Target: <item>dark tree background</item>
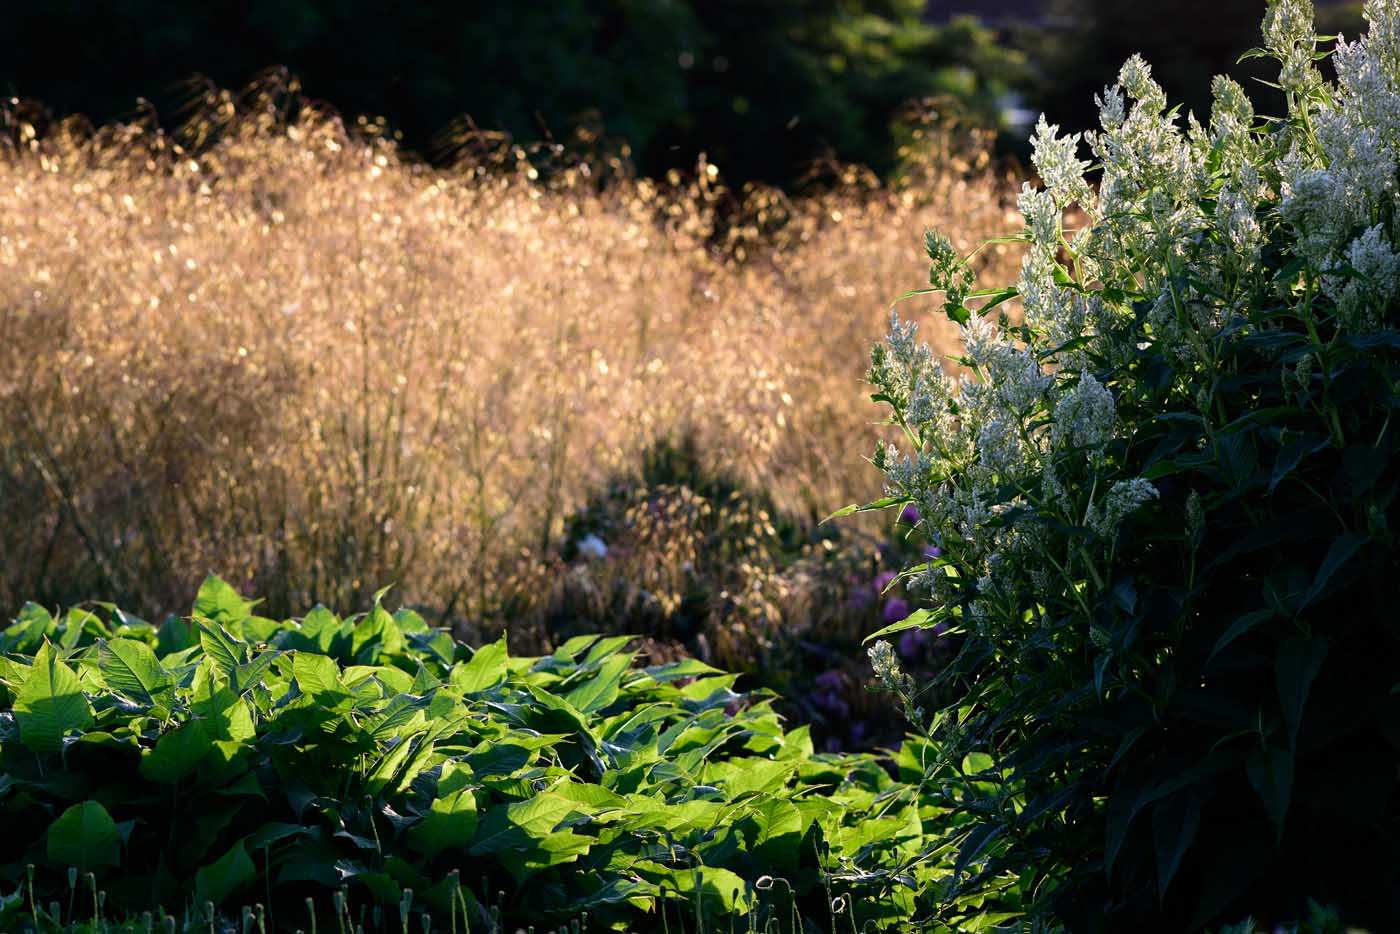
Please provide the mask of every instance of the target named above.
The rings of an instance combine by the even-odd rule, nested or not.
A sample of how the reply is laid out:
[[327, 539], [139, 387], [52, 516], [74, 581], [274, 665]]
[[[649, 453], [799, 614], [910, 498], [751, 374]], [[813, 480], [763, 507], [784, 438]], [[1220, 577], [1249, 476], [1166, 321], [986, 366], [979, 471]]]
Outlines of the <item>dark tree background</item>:
[[0, 32], [0, 93], [37, 99], [57, 114], [84, 113], [97, 122], [133, 115], [138, 97], [150, 99], [165, 124], [175, 124], [191, 76], [199, 72], [223, 87], [239, 88], [268, 66], [285, 65], [309, 95], [347, 114], [384, 115], [412, 149], [431, 157], [436, 136], [455, 118], [468, 114], [480, 128], [505, 130], [518, 138], [564, 137], [583, 117], [596, 114], [609, 136], [627, 140], [643, 172], [692, 165], [703, 150], [734, 179], [788, 180], [813, 159], [829, 154], [885, 169], [892, 165], [890, 118], [907, 100], [950, 91], [989, 118], [1015, 69], [1015, 55], [992, 45], [990, 32], [928, 24], [922, 0], [470, 0], [453, 3], [406, 3], [387, 0], [20, 0], [7, 9]]
[[[1096, 128], [1099, 121], [1093, 97], [1114, 81], [1121, 64], [1135, 52], [1144, 55], [1171, 102], [1179, 102], [1205, 122], [1211, 105], [1210, 85], [1215, 74], [1227, 74], [1244, 84], [1261, 114], [1281, 113], [1283, 99], [1262, 82], [1277, 79], [1277, 63], [1261, 60], [1237, 62], [1243, 53], [1261, 44], [1261, 25], [1267, 5], [1265, 0], [1173, 0], [1153, 3], [1118, 0], [1044, 0], [1037, 25], [1016, 31], [1018, 43], [1027, 49], [1038, 66], [1032, 102], [1055, 122], [1074, 131]], [[1318, 31], [1329, 35], [1341, 31], [1354, 38], [1362, 25], [1359, 2], [1316, 0]]]
[[[637, 168], [648, 174], [691, 167], [702, 151], [733, 181], [790, 182], [815, 160], [831, 155], [886, 171], [895, 165], [891, 120], [908, 100], [936, 96], [976, 119], [1005, 127], [1005, 107], [1017, 101], [1072, 130], [1090, 128], [1097, 120], [1093, 99], [1132, 52], [1144, 53], [1170, 97], [1205, 116], [1212, 74], [1271, 77], [1264, 63], [1234, 64], [1241, 53], [1257, 43], [1266, 0], [1179, 0], [1151, 3], [1104, 0], [463, 0], [452, 3], [352, 0], [11, 0], [0, 19], [0, 94], [37, 99], [57, 114], [83, 113], [99, 123], [134, 115], [138, 96], [151, 100], [165, 125], [177, 125], [192, 75], [202, 74], [224, 88], [238, 89], [272, 65], [298, 76], [306, 93], [348, 115], [383, 115], [409, 148], [432, 159], [450, 122], [466, 114], [482, 129], [506, 131], [518, 139], [564, 138], [582, 121], [600, 124], [609, 137], [629, 142]], [[1360, 2], [1318, 1], [1323, 30], [1358, 32]], [[978, 15], [996, 28], [980, 27], [959, 13]]]

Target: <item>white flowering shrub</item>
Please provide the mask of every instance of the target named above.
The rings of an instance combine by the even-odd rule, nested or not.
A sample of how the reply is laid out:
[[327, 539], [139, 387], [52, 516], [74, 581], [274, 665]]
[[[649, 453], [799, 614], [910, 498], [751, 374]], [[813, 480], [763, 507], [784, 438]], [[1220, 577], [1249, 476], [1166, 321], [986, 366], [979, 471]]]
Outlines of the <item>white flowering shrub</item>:
[[[945, 922], [979, 896], [1016, 880], [1014, 908], [1089, 930], [1186, 930], [1244, 915], [1298, 917], [1309, 893], [1334, 901], [1377, 929], [1398, 929], [1400, 728], [1400, 629], [1392, 620], [1400, 595], [1391, 528], [1399, 479], [1392, 414], [1400, 403], [1397, 218], [1400, 201], [1400, 0], [1368, 0], [1368, 33], [1355, 41], [1316, 37], [1309, 0], [1283, 0], [1268, 6], [1259, 54], [1278, 60], [1286, 115], [1258, 116], [1244, 88], [1225, 76], [1214, 81], [1214, 109], [1204, 119], [1172, 109], [1145, 61], [1133, 57], [1098, 99], [1102, 128], [1079, 139], [1041, 120], [1031, 141], [1040, 184], [1022, 189], [1024, 265], [1013, 287], [979, 289], [970, 266], [941, 235], [927, 235], [932, 287], [963, 334], [961, 373], [939, 360], [896, 315], [887, 343], [875, 349], [870, 379], [905, 441], [875, 451], [888, 496], [862, 509], [913, 506], [940, 553], [905, 574], [928, 594], [926, 608], [875, 637], [909, 627], [939, 628], [960, 650], [935, 685], [914, 686], [882, 641], [871, 649], [879, 684], [905, 695], [907, 713], [927, 736], [927, 782], [942, 791], [961, 848], [958, 871], [932, 901]], [[953, 705], [926, 713], [920, 700], [953, 692]], [[1320, 72], [1330, 50], [1335, 81]], [[1331, 856], [1366, 852], [1364, 864]]]

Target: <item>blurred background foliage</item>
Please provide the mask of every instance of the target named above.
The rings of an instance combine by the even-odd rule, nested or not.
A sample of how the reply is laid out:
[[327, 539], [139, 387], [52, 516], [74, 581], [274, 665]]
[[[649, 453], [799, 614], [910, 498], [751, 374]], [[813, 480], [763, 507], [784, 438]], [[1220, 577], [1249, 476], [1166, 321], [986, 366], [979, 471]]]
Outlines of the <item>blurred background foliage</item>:
[[454, 4], [393, 4], [353, 0], [216, 0], [196, 4], [154, 0], [96, 3], [86, 0], [49, 0], [11, 5], [0, 33], [0, 92], [40, 100], [56, 114], [83, 113], [98, 124], [133, 115], [138, 97], [148, 99], [168, 126], [178, 123], [182, 105], [202, 89], [189, 83], [196, 73], [223, 87], [242, 87], [268, 66], [285, 66], [309, 92], [345, 114], [384, 115], [409, 148], [431, 158], [453, 148], [452, 123], [467, 114], [475, 126], [527, 139], [565, 136], [582, 122], [603, 126], [610, 138], [625, 141], [639, 170], [655, 177], [671, 167], [691, 168], [702, 151], [733, 180], [790, 181], [802, 167], [829, 154], [884, 170], [894, 163], [890, 118], [908, 100], [947, 93], [989, 121], [1021, 74], [1023, 58], [970, 20], [937, 26], [925, 21], [923, 0], [559, 0], [548, 3], [483, 0]]
[[[691, 169], [702, 152], [734, 183], [754, 180], [789, 185], [829, 159], [865, 165], [886, 176], [901, 161], [897, 117], [911, 100], [937, 99], [942, 110], [1002, 131], [1002, 149], [1015, 155], [1026, 125], [1042, 109], [1063, 125], [1083, 130], [1094, 124], [1093, 95], [1107, 85], [1129, 53], [1141, 51], [1171, 96], [1202, 114], [1209, 106], [1209, 76], [1224, 71], [1262, 78], [1234, 61], [1256, 41], [1264, 0], [1185, 0], [1161, 5], [1099, 0], [561, 0], [548, 3], [481, 0], [455, 4], [386, 4], [357, 0], [211, 0], [199, 4], [156, 0], [46, 0], [11, 4], [0, 37], [0, 93], [41, 100], [56, 116], [81, 112], [99, 124], [136, 115], [140, 97], [171, 127], [204, 89], [196, 74], [221, 87], [241, 87], [273, 65], [300, 78], [306, 91], [344, 114], [383, 115], [407, 148], [433, 161], [448, 161], [470, 128], [504, 132], [517, 139], [569, 138], [580, 125], [605, 134], [642, 174], [658, 178], [670, 168]], [[1322, 28], [1357, 32], [1360, 3], [1318, 0]]]
[[[1142, 53], [1171, 101], [1178, 101], [1204, 122], [1210, 109], [1210, 84], [1214, 75], [1226, 73], [1247, 84], [1261, 114], [1282, 113], [1282, 97], [1270, 98], [1270, 90], [1257, 82], [1276, 79], [1277, 65], [1266, 60], [1237, 61], [1243, 53], [1258, 45], [1265, 0], [1178, 0], [1158, 4], [1129, 3], [1122, 0], [1045, 0], [1041, 15], [1010, 24], [1011, 43], [1027, 50], [1035, 65], [1032, 82], [1034, 106], [1050, 115], [1050, 121], [1076, 131], [1097, 128], [1099, 118], [1093, 97], [1115, 81], [1119, 66], [1134, 53]], [[1315, 0], [1319, 33], [1357, 37], [1363, 24], [1360, 1]]]

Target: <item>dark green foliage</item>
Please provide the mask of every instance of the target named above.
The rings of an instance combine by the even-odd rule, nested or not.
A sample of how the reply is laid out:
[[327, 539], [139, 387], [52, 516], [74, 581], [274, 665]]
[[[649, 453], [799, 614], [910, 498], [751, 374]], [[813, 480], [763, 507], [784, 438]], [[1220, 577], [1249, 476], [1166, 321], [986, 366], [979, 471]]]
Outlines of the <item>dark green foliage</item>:
[[[1161, 498], [1126, 529], [1119, 543], [1119, 578], [1094, 601], [1101, 638], [1061, 654], [1042, 659], [1046, 706], [1040, 725], [1014, 755], [1016, 762], [1074, 792], [1068, 809], [1027, 837], [1062, 853], [1103, 854], [1088, 861], [1061, 906], [1086, 929], [1111, 905], [1123, 923], [1194, 927], [1225, 912], [1294, 905], [1304, 892], [1320, 893], [1381, 929], [1400, 918], [1400, 904], [1387, 880], [1398, 878], [1396, 771], [1400, 766], [1399, 632], [1390, 619], [1400, 594], [1391, 529], [1400, 477], [1392, 418], [1400, 360], [1393, 334], [1353, 337], [1335, 333], [1328, 310], [1282, 306], [1262, 295], [1240, 305], [1247, 310], [1215, 338], [1222, 353], [1217, 373], [1154, 382], [1151, 372], [1170, 366], [1157, 347], [1146, 348], [1113, 381], [1133, 435], [1119, 453], [1145, 476], [1157, 478]], [[1211, 412], [1200, 414], [1193, 397], [1199, 387], [1212, 393]], [[1318, 359], [1313, 374], [1296, 379], [1300, 359]], [[1365, 860], [1318, 859], [1323, 854], [1367, 853]], [[1202, 522], [1189, 520], [1192, 496], [1200, 499]], [[1069, 762], [1050, 767], [1050, 755], [1072, 751]], [[1106, 792], [1109, 806], [1100, 812], [1093, 798]]]
[[[1303, 915], [1313, 893], [1372, 930], [1400, 929], [1400, 671], [1400, 630], [1393, 623], [1400, 587], [1393, 528], [1400, 519], [1400, 456], [1394, 416], [1400, 401], [1394, 150], [1365, 142], [1374, 90], [1356, 91], [1357, 49], [1337, 58], [1349, 79], [1331, 87], [1312, 67], [1323, 56], [1309, 21], [1310, 3], [1272, 3], [1263, 33], [1287, 91], [1287, 116], [1260, 120], [1237, 85], [1221, 80], [1209, 129], [1184, 131], [1141, 59], [1126, 64], [1091, 145], [1101, 185], [1090, 188], [1076, 138], [1039, 132], [1036, 161], [1048, 188], [1021, 196], [1029, 258], [1018, 286], [1026, 314], [984, 326], [965, 299], [1006, 294], [972, 286], [946, 239], [928, 238], [933, 282], [950, 317], [965, 322], [967, 379], [955, 396], [927, 376], [906, 329], [876, 351], [871, 379], [924, 459], [914, 464], [880, 450], [898, 504], [915, 500], [942, 537], [943, 555], [923, 568], [939, 601], [920, 622], [942, 621], [966, 633], [963, 649], [934, 684], [963, 693], [931, 719], [943, 748], [927, 775], [971, 790], [959, 804], [972, 819], [957, 861], [969, 873], [954, 889], [971, 896], [1010, 876], [1038, 896], [1033, 912], [1081, 931], [1197, 930], [1248, 914], [1270, 920]], [[1365, 66], [1394, 76], [1395, 45], [1377, 36], [1394, 21], [1392, 5], [1376, 5]], [[1358, 163], [1384, 181], [1379, 196], [1327, 189], [1309, 204], [1306, 186], [1359, 175]], [[915, 687], [879, 642], [871, 654], [882, 683], [908, 697]], [[968, 778], [966, 762], [980, 754], [994, 779]]]
[[301, 78], [308, 92], [346, 114], [385, 115], [413, 150], [430, 154], [453, 140], [437, 136], [463, 114], [486, 130], [503, 130], [523, 139], [563, 136], [589, 114], [600, 118], [608, 134], [627, 142], [643, 172], [658, 174], [672, 166], [690, 169], [703, 151], [734, 180], [790, 181], [810, 162], [829, 153], [887, 170], [894, 163], [889, 120], [908, 99], [948, 93], [989, 119], [995, 116], [995, 98], [1015, 75], [1016, 57], [999, 49], [988, 34], [961, 26], [939, 31], [921, 22], [919, 0], [705, 0], [564, 0], [550, 3], [486, 2], [405, 5], [391, 9], [364, 0], [178, 4], [155, 0], [103, 5], [64, 0], [9, 9], [0, 32], [0, 93], [33, 97], [60, 113], [81, 112], [100, 123], [134, 113], [138, 96], [150, 99], [171, 126], [193, 75], [204, 74], [223, 86], [241, 87], [266, 68], [282, 66]]
[[0, 847], [0, 926], [10, 931], [31, 908], [25, 865], [34, 864], [33, 903], [70, 897], [70, 869], [93, 874], [110, 914], [214, 905], [226, 914], [263, 902], [278, 929], [304, 925], [306, 897], [330, 912], [345, 885], [350, 914], [376, 904], [391, 918], [404, 897], [445, 931], [448, 918], [471, 918], [474, 930], [489, 930], [477, 894], [510, 923], [561, 921], [588, 912], [593, 928], [652, 929], [667, 898], [682, 905], [687, 927], [733, 917], [827, 917], [832, 893], [846, 896], [863, 922], [885, 931], [907, 919], [936, 865], [914, 858], [942, 835], [914, 786], [897, 783], [872, 756], [814, 755], [805, 728], [785, 732], [764, 698], [734, 693], [734, 678], [693, 660], [635, 669], [626, 637], [581, 636], [544, 658], [512, 658], [503, 640], [472, 651], [404, 609], [392, 615], [378, 603], [369, 614], [342, 620], [320, 606], [299, 620], [279, 622], [252, 615], [252, 605], [213, 576], [202, 586], [192, 618], [152, 626], [105, 605], [56, 618], [30, 604], [0, 637], [0, 809], [6, 828]]

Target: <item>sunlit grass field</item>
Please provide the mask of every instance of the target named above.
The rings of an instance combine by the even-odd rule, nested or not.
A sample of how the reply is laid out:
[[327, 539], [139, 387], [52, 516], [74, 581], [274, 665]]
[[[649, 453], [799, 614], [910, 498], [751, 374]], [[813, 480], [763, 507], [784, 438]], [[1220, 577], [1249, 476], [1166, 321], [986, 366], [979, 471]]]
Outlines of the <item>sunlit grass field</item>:
[[[879, 476], [862, 458], [873, 436], [864, 368], [898, 291], [914, 287], [922, 229], [956, 230], [966, 248], [1014, 226], [1010, 190], [972, 134], [914, 128], [903, 180], [883, 185], [856, 168], [830, 168], [802, 194], [726, 189], [715, 165], [657, 181], [634, 177], [611, 151], [461, 137], [455, 165], [436, 169], [402, 155], [373, 123], [347, 121], [308, 105], [285, 84], [267, 84], [238, 95], [211, 93], [181, 133], [168, 137], [146, 126], [43, 125], [12, 104], [0, 160], [0, 605], [105, 595], [152, 614], [187, 605], [191, 584], [210, 568], [268, 599], [269, 614], [314, 604], [359, 605], [384, 584], [432, 617], [490, 631], [540, 620], [562, 585], [571, 519], [591, 498], [638, 481], [645, 457], [663, 443], [690, 444], [704, 470], [725, 476], [766, 503], [743, 518], [761, 532], [779, 519], [805, 524], [878, 488]], [[685, 531], [686, 509], [652, 510], [654, 556], [616, 547], [608, 558], [674, 577], [697, 554]], [[774, 614], [804, 612], [787, 591]]]

